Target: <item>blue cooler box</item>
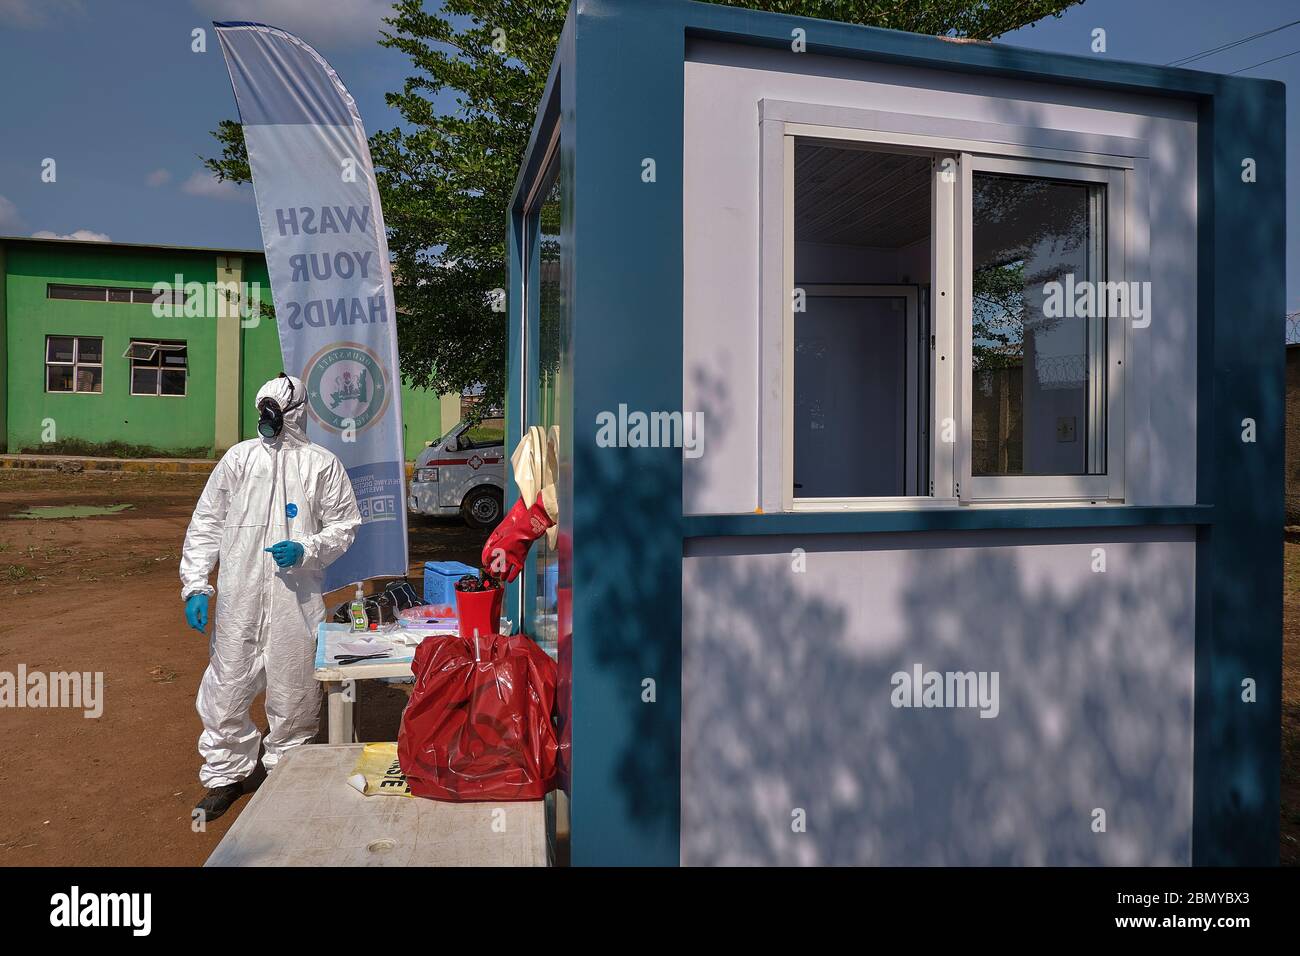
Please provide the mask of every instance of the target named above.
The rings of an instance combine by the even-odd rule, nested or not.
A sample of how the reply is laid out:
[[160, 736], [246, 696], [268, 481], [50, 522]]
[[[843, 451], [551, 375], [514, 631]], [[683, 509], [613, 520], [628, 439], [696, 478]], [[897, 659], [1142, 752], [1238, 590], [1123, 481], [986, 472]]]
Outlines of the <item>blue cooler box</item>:
[[479, 570], [459, 562], [449, 561], [433, 561], [425, 563], [424, 584], [424, 603], [436, 605], [455, 605], [454, 586], [458, 579], [468, 574], [477, 574]]

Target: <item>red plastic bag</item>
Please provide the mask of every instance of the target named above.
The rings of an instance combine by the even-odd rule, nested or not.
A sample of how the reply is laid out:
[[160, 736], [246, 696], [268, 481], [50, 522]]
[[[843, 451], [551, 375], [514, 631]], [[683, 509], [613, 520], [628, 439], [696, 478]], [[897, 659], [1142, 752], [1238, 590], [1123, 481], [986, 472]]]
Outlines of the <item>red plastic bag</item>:
[[556, 783], [557, 742], [553, 716], [557, 675], [555, 663], [526, 635], [430, 638], [419, 644], [412, 665], [416, 684], [401, 721], [397, 756], [412, 793], [418, 796], [457, 802], [530, 800], [542, 798]]

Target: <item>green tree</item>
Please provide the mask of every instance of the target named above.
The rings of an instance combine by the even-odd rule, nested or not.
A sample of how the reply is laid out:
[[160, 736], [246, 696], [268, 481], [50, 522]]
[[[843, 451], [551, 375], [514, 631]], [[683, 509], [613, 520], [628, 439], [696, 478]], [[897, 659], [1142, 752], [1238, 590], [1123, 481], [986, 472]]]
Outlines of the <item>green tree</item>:
[[[385, 97], [407, 128], [378, 131], [370, 141], [394, 265], [403, 374], [414, 384], [447, 393], [482, 383], [487, 401], [498, 402], [504, 394], [507, 330], [502, 315], [491, 310], [490, 291], [506, 287], [504, 221], [509, 200], [570, 0], [443, 0], [439, 8], [427, 8], [422, 0], [397, 0], [378, 42], [409, 57], [412, 71], [400, 90]], [[714, 0], [725, 4], [930, 34], [988, 40], [1060, 12], [1083, 0]], [[250, 176], [241, 125], [226, 119], [214, 132], [222, 153], [204, 162], [220, 179], [246, 183]]]

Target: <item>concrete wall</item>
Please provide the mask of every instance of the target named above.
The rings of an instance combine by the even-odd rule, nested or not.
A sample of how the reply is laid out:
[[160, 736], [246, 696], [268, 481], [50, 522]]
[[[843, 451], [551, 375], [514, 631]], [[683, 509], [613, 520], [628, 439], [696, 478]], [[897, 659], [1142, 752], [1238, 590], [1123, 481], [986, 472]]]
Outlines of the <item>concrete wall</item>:
[[[210, 282], [216, 279], [215, 255], [205, 252], [157, 251], [127, 247], [8, 243], [5, 288], [8, 350], [5, 377], [8, 400], [7, 430], [9, 451], [41, 444], [44, 420], [54, 420], [56, 439], [79, 438], [95, 442], [119, 441], [173, 449], [210, 449], [214, 442], [216, 326], [205, 318], [156, 318], [148, 304], [69, 301], [46, 297], [49, 282], [149, 288], [181, 271], [188, 281]], [[122, 357], [133, 338], [185, 340], [190, 348], [187, 396], [130, 396], [130, 362]], [[103, 337], [103, 392], [97, 394], [47, 393], [44, 386], [46, 335], [92, 336]]]
[[[41, 444], [44, 419], [54, 418], [57, 438], [77, 438], [92, 442], [120, 441], [174, 451], [193, 448], [205, 454], [256, 435], [255, 394], [262, 384], [283, 369], [277, 326], [266, 319], [220, 337], [215, 318], [155, 318], [147, 304], [65, 301], [46, 297], [49, 282], [146, 288], [182, 273], [186, 282], [228, 281], [231, 276], [217, 274], [219, 251], [12, 241], [0, 245], [0, 369], [4, 370], [3, 396], [0, 400], [0, 438], [11, 451]], [[46, 393], [44, 353], [46, 335], [93, 335], [104, 338], [103, 392], [98, 394]], [[129, 361], [121, 357], [132, 339], [181, 339], [188, 344], [189, 373], [186, 396], [130, 396]], [[402, 391], [406, 459], [415, 459], [427, 441], [437, 438], [452, 422], [444, 423], [440, 397], [405, 384]], [[271, 302], [269, 277], [262, 255], [235, 254], [241, 261], [243, 282], [260, 285], [263, 302]], [[222, 347], [231, 361], [224, 375], [238, 374], [238, 382], [219, 390], [217, 353]], [[218, 415], [218, 398], [229, 404]], [[217, 435], [220, 418], [227, 437]]]
[[1147, 200], [1132, 231], [1137, 238], [1149, 233], [1149, 274], [1155, 306], [1151, 328], [1128, 335], [1126, 415], [1126, 502], [1141, 504], [1187, 504], [1195, 501], [1196, 216], [1197, 142], [1195, 108], [1187, 101], [1100, 92], [1080, 87], [1028, 83], [812, 55], [793, 56], [759, 48], [700, 41], [690, 43], [685, 71], [683, 201], [684, 227], [684, 408], [706, 412], [706, 455], [685, 462], [683, 496], [686, 513], [751, 513], [758, 505], [759, 449], [779, 448], [779, 422], [761, 421], [759, 378], [759, 101], [765, 99], [879, 110], [944, 120], [969, 120], [1145, 140], [1149, 149]]
[[[682, 860], [683, 864], [1086, 865], [1187, 864], [1191, 862], [1194, 550], [1192, 531], [1176, 528], [1081, 534], [1057, 531], [771, 538], [705, 539], [689, 542], [683, 568]], [[891, 705], [891, 675], [919, 664], [927, 671], [998, 671], [999, 715], [983, 719], [972, 709], [900, 709]], [[1106, 811], [1106, 832], [1092, 832], [1096, 807]], [[1105, 548], [1106, 572], [1093, 572], [1096, 547]], [[796, 809], [806, 813], [806, 833], [791, 829]], [[801, 572], [795, 548], [807, 549]]]

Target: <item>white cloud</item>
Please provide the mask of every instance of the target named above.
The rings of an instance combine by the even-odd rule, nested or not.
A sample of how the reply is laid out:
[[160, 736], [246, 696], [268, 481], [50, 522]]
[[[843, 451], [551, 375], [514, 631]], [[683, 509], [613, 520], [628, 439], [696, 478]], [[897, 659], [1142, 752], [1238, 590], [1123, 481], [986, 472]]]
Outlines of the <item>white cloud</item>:
[[308, 44], [319, 48], [330, 47], [337, 48], [371, 45], [377, 42], [382, 18], [392, 13], [392, 0], [350, 0], [346, 3], [323, 3], [318, 0], [192, 0], [195, 7], [219, 21], [254, 21], [281, 28], [297, 35]]
[[97, 242], [110, 242], [111, 238], [107, 234], [85, 229], [78, 229], [68, 234], [57, 234], [48, 230], [41, 230], [33, 233], [31, 237], [41, 239], [58, 239]]
[[172, 177], [170, 171], [163, 168], [159, 168], [149, 173], [146, 178], [146, 184], [151, 187], [158, 187], [164, 185], [170, 181]]
[[64, 15], [82, 15], [85, 11], [85, 6], [82, 0], [0, 0], [0, 25], [13, 28], [38, 29], [54, 25], [59, 25]]
[[25, 228], [23, 219], [15, 204], [4, 196], [0, 196], [0, 234], [17, 235]]
[[206, 170], [195, 170], [180, 187], [184, 193], [205, 198], [236, 201], [252, 200], [252, 194], [248, 187], [228, 181], [219, 181], [213, 174]]

